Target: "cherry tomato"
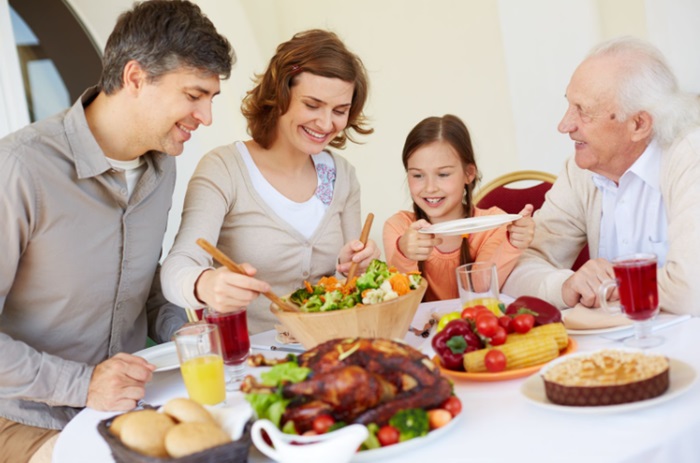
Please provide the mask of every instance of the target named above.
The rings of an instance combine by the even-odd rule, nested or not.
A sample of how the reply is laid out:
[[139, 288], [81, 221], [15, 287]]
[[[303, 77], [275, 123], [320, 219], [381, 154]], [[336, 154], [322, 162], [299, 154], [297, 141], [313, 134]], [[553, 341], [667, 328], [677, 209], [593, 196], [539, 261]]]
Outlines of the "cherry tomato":
[[464, 319], [469, 319], [475, 321], [477, 316], [482, 313], [490, 313], [490, 310], [486, 306], [482, 305], [477, 305], [473, 306], [469, 306], [464, 308], [461, 313], [461, 317]]
[[474, 321], [476, 317], [477, 313], [477, 311], [475, 307], [468, 307], [464, 309], [463, 309], [461, 313], [461, 318], [463, 319], [470, 320]]
[[495, 349], [491, 349], [486, 355], [484, 359], [485, 366], [488, 371], [493, 372], [498, 372], [503, 371], [506, 367], [507, 360], [505, 354], [499, 350]]
[[440, 406], [449, 412], [454, 417], [461, 413], [462, 409], [462, 404], [460, 399], [456, 396], [451, 396]]
[[517, 333], [522, 334], [526, 333], [530, 331], [534, 325], [535, 321], [535, 317], [531, 314], [525, 314], [517, 315], [512, 321], [513, 330]]
[[511, 333], [513, 332], [512, 319], [510, 316], [504, 315], [498, 318], [499, 324], [501, 326], [505, 329], [507, 333]]
[[385, 425], [380, 428], [377, 433], [377, 438], [379, 442], [382, 447], [398, 443], [399, 439], [399, 431], [391, 425]]
[[442, 427], [448, 424], [453, 418], [450, 412], [444, 409], [432, 409], [427, 412], [428, 416], [429, 424], [429, 429], [434, 430]]
[[507, 338], [507, 333], [506, 329], [499, 325], [497, 328], [496, 333], [490, 337], [490, 344], [494, 346], [502, 345], [506, 342]]
[[335, 419], [330, 415], [326, 414], [322, 414], [314, 418], [312, 425], [314, 431], [318, 434], [322, 434], [326, 433], [331, 426], [335, 423]]
[[497, 329], [499, 325], [497, 317], [490, 313], [482, 313], [477, 316], [475, 324], [476, 330], [482, 335], [486, 337], [491, 337], [495, 334]]

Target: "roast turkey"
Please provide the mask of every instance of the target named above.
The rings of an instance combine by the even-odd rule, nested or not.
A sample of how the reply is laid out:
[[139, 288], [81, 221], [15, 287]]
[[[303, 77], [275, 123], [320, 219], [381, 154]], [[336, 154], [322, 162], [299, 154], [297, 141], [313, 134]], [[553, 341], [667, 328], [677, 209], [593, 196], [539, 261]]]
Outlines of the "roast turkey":
[[[300, 355], [298, 359], [300, 366], [311, 368], [311, 373], [305, 381], [283, 385], [282, 394], [291, 400], [282, 418], [282, 424], [292, 420], [298, 432], [302, 433], [312, 428], [313, 419], [320, 414], [330, 414], [337, 421], [366, 424], [373, 423], [382, 426], [399, 410], [413, 408], [438, 408], [451, 394], [451, 386], [448, 380], [441, 375], [439, 369], [422, 353], [404, 343], [383, 339], [353, 338], [328, 341]], [[255, 383], [248, 379], [241, 388], [245, 393], [255, 389]]]

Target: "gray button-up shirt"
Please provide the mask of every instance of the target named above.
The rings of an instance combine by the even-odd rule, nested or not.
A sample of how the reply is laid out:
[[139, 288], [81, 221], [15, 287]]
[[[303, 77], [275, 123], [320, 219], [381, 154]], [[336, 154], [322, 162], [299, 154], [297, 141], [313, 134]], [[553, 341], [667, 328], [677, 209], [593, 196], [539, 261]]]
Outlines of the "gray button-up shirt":
[[84, 110], [100, 90], [92, 87], [73, 107], [62, 113], [31, 125], [0, 140], [0, 417], [40, 427], [60, 429], [86, 404], [88, 386], [95, 365], [120, 352], [135, 352], [145, 346], [148, 323], [151, 337], [159, 341], [167, 340], [173, 330], [184, 321], [182, 309], [166, 305], [159, 288], [158, 263], [176, 176], [174, 159], [162, 153], [150, 152], [144, 156], [148, 167], [128, 200], [124, 173], [112, 169], [89, 129]]

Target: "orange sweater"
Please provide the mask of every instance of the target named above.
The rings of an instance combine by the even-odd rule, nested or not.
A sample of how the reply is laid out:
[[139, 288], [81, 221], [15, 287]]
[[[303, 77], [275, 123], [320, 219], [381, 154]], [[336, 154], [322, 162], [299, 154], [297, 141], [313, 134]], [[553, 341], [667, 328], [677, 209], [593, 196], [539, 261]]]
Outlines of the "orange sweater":
[[[476, 233], [470, 234], [468, 239], [470, 255], [478, 262], [494, 262], [497, 267], [499, 286], [500, 288], [514, 267], [522, 251], [512, 246], [507, 238], [507, 225], [498, 228]], [[460, 252], [459, 247], [454, 250], [444, 253], [434, 248], [428, 259], [424, 262], [423, 276], [427, 279], [429, 285], [423, 301], [429, 301], [459, 298], [455, 270], [459, 264]], [[414, 212], [400, 211], [392, 216], [385, 222], [383, 232], [383, 240], [387, 263], [395, 267], [402, 272], [415, 271], [419, 268], [417, 262], [404, 256], [398, 248], [398, 240], [409, 226], [416, 220]], [[505, 214], [500, 208], [494, 207], [487, 210], [475, 208], [475, 217], [491, 215]]]

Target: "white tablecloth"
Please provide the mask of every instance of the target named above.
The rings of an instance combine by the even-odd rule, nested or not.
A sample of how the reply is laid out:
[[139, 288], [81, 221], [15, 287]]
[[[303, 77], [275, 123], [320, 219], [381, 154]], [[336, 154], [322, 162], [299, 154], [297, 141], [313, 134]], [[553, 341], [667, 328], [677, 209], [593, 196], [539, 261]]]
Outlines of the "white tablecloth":
[[[603, 463], [607, 462], [644, 463], [700, 463], [700, 381], [696, 381], [687, 392], [669, 401], [645, 408], [618, 413], [583, 414], [540, 407], [526, 400], [519, 390], [525, 378], [507, 381], [484, 383], [455, 381], [455, 392], [463, 402], [463, 415], [455, 427], [427, 444], [382, 460], [388, 463], [425, 462], [532, 462]], [[62, 432], [56, 445], [53, 459], [54, 463], [113, 462], [108, 447], [96, 430], [97, 422], [115, 414], [85, 409]], [[700, 371], [700, 319], [693, 318], [658, 332], [666, 339], [663, 345], [652, 350], [683, 361]], [[172, 397], [187, 395], [178, 370], [155, 373], [153, 382], [147, 388], [146, 403], [160, 404]], [[607, 347], [621, 347], [622, 343], [597, 335], [576, 337], [579, 351], [589, 351]], [[415, 317], [414, 326], [422, 326], [432, 309], [443, 313], [459, 307], [454, 301], [422, 304]], [[411, 344], [422, 348], [427, 355], [433, 355], [429, 340], [419, 338], [409, 333], [407, 339]], [[269, 462], [252, 446], [249, 462]], [[231, 401], [241, 400], [241, 393], [236, 392], [228, 394]], [[266, 350], [266, 355], [277, 355]]]

